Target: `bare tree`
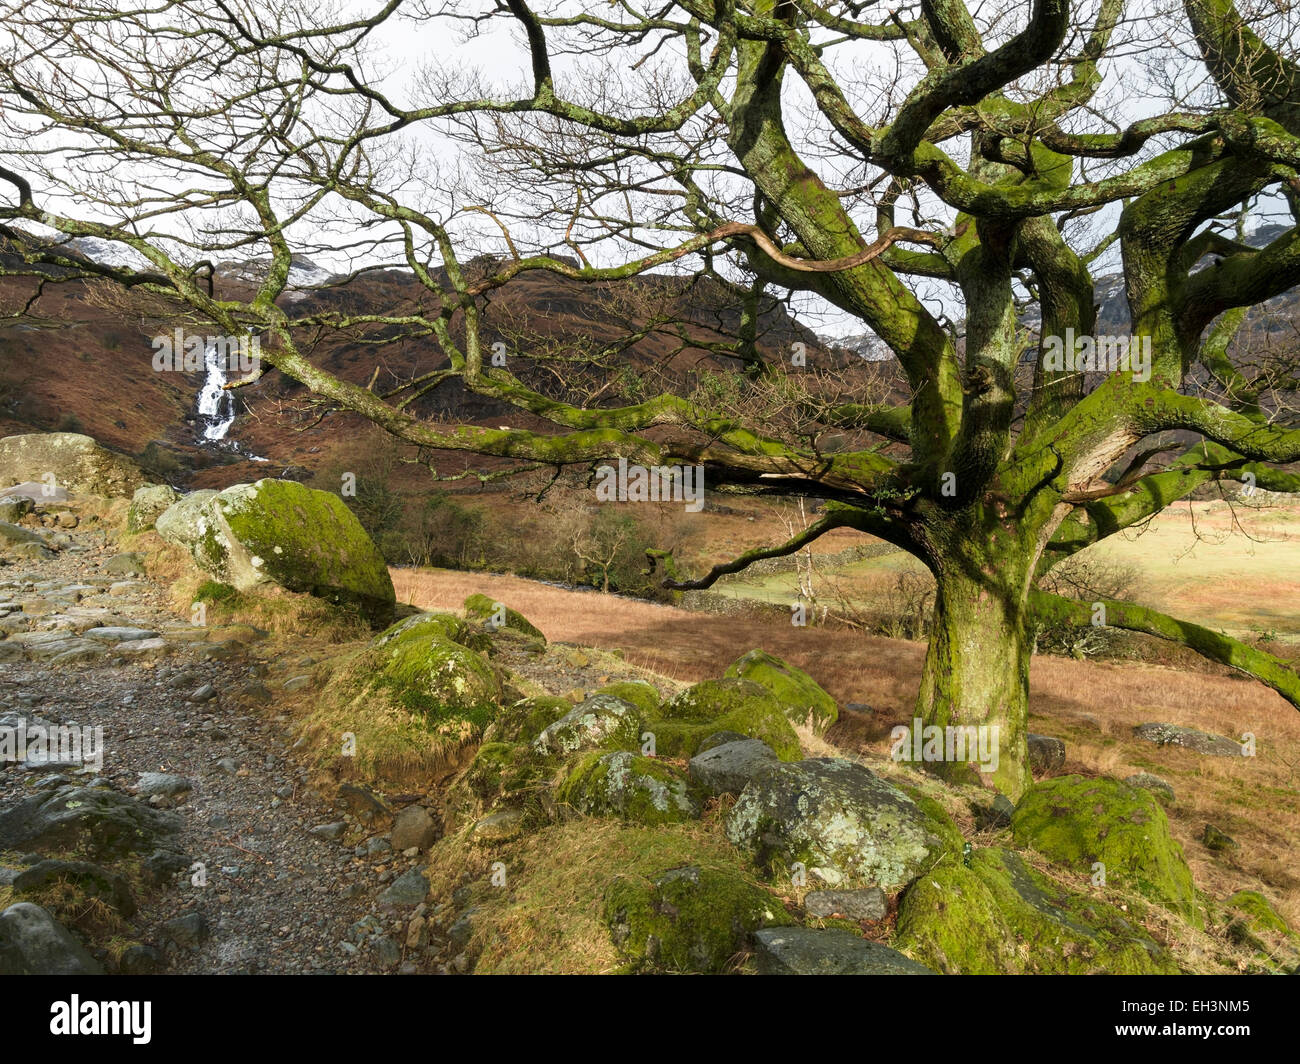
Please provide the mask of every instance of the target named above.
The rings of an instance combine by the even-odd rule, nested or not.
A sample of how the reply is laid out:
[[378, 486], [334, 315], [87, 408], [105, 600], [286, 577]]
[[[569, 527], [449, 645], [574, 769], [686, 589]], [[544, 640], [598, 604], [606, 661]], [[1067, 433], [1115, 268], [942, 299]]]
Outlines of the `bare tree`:
[[[1300, 434], [1294, 423], [1294, 344], [1264, 367], [1235, 354], [1250, 312], [1300, 281], [1300, 84], [1295, 11], [1259, 0], [1041, 0], [1011, 6], [920, 0], [893, 11], [841, 0], [680, 0], [659, 5], [393, 0], [358, 18], [315, 2], [9, 0], [0, 75], [5, 236], [47, 280], [94, 276], [182, 300], [203, 321], [264, 334], [266, 364], [418, 446], [509, 458], [530, 470], [605, 462], [703, 463], [711, 489], [825, 499], [819, 518], [782, 544], [750, 552], [678, 587], [701, 588], [761, 558], [794, 553], [833, 527], [871, 532], [918, 557], [935, 577], [935, 601], [917, 710], [928, 724], [999, 725], [1004, 749], [993, 784], [1014, 795], [1026, 786], [1025, 727], [1033, 618], [1088, 625], [1087, 605], [1041, 589], [1041, 577], [1062, 561], [1220, 478], [1293, 493]], [[483, 317], [507, 286], [540, 271], [587, 286], [676, 281], [731, 309], [724, 336], [661, 314], [644, 319], [737, 370], [703, 375], [689, 388], [609, 381], [618, 348], [560, 348], [495, 366]], [[901, 382], [885, 401], [808, 385], [798, 360], [763, 357], [772, 301], [853, 321], [891, 354]], [[295, 310], [294, 257], [327, 252], [352, 262], [341, 282], [397, 262], [422, 283], [422, 298], [384, 311]], [[1300, 677], [1267, 653], [1136, 604], [1111, 601], [1107, 623], [1167, 638], [1256, 677], [1300, 705]], [[443, 360], [384, 388], [348, 383], [311, 358], [321, 332], [360, 336], [377, 348], [415, 336], [436, 339]], [[1063, 339], [1098, 333], [1093, 270], [1122, 263], [1128, 332], [1150, 366], [1055, 359]], [[413, 398], [451, 382], [546, 421], [547, 430], [454, 426], [419, 419]], [[505, 66], [491, 78], [453, 54], [411, 76], [383, 67], [381, 39], [446, 43], [458, 29], [468, 46], [491, 44]], [[136, 253], [137, 268], [89, 262], [66, 249], [67, 237], [94, 238]], [[216, 261], [264, 259], [247, 284], [213, 283]], [[1248, 215], [1283, 219], [1262, 247], [1249, 241]], [[950, 777], [974, 779], [973, 766], [940, 765]], [[1192, 443], [1152, 445], [1171, 430]]]

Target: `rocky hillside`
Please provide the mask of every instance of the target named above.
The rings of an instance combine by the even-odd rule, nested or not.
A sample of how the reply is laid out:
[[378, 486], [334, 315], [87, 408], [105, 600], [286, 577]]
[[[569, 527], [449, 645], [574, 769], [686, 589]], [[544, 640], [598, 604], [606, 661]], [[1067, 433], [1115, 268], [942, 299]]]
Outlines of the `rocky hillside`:
[[[0, 435], [58, 430], [87, 433], [112, 449], [140, 458], [153, 477], [176, 485], [218, 487], [271, 474], [307, 479], [345, 453], [364, 423], [353, 415], [325, 415], [305, 404], [306, 389], [273, 371], [239, 394], [240, 415], [229, 437], [239, 446], [202, 444], [195, 404], [203, 372], [156, 372], [151, 341], [185, 320], [180, 308], [157, 302], [134, 304], [92, 282], [71, 279], [46, 285], [25, 316], [0, 327]], [[552, 275], [525, 273], [499, 291], [484, 319], [485, 336], [507, 342], [514, 371], [543, 388], [553, 387], [555, 377], [541, 365], [547, 352], [564, 349], [600, 354], [621, 372], [664, 374], [684, 381], [701, 372], [735, 370], [737, 361], [700, 347], [682, 346], [682, 333], [704, 345], [725, 341], [740, 317], [734, 301], [702, 285], [686, 288], [678, 278], [651, 275], [624, 286], [588, 285]], [[399, 313], [421, 305], [425, 291], [408, 271], [390, 270], [343, 280], [305, 261], [296, 265], [284, 300], [296, 313]], [[448, 365], [432, 339], [375, 345], [381, 334], [370, 330], [307, 343], [314, 361], [348, 380], [364, 386], [379, 369], [379, 388]], [[426, 417], [450, 415], [465, 423], [536, 425], [528, 416], [465, 391], [453, 380], [418, 401], [412, 409]], [[796, 340], [818, 349], [818, 338], [776, 305], [761, 317], [759, 348], [770, 357], [785, 357]], [[218, 292], [248, 294], [264, 266], [258, 262], [219, 263], [214, 279]], [[0, 276], [0, 306], [10, 310], [25, 306], [37, 290], [34, 280]], [[79, 241], [69, 251], [101, 260], [114, 257], [103, 242]], [[630, 344], [623, 341], [654, 316], [665, 324]], [[566, 370], [566, 385], [582, 391], [581, 372], [571, 365]], [[15, 267], [19, 258], [0, 245], [0, 266]], [[589, 391], [605, 382], [593, 377]]]
[[[1036, 784], [1015, 804], [978, 788], [951, 787], [890, 759], [839, 749], [826, 740], [842, 710], [810, 674], [757, 648], [690, 686], [587, 647], [551, 643], [531, 620], [486, 595], [471, 596], [457, 612], [426, 613], [401, 605], [373, 568], [374, 548], [331, 496], [280, 480], [180, 497], [154, 486], [63, 489], [109, 458], [62, 441], [0, 441], [0, 456], [28, 473], [0, 498], [0, 972], [378, 972], [1141, 973], [1283, 971], [1297, 967], [1300, 940], [1259, 892], [1216, 897], [1197, 885], [1168, 823], [1161, 780], [1061, 774], [1066, 750], [1058, 738], [1033, 739]], [[24, 462], [58, 456], [53, 494]], [[1156, 738], [1188, 747], [1213, 740], [1181, 731]]]

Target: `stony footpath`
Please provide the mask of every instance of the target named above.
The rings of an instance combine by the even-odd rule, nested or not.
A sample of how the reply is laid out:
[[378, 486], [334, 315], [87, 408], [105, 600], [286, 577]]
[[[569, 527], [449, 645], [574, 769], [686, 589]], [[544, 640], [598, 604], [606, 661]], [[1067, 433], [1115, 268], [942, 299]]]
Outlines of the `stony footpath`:
[[[136, 944], [120, 958], [101, 954], [92, 961], [107, 970], [225, 973], [256, 972], [405, 972], [451, 970], [436, 914], [426, 911], [416, 865], [436, 835], [436, 821], [416, 803], [403, 809], [357, 787], [340, 799], [313, 791], [306, 770], [295, 762], [283, 687], [302, 687], [312, 660], [275, 660], [256, 631], [245, 626], [207, 629], [172, 611], [166, 589], [146, 577], [139, 556], [116, 552], [108, 536], [65, 508], [60, 515], [26, 513], [23, 523], [46, 544], [0, 566], [0, 727], [16, 731], [61, 725], [103, 729], [102, 767], [29, 758], [22, 762], [0, 760], [0, 888], [14, 891], [6, 905], [30, 900], [23, 886], [51, 878], [98, 882], [87, 870], [51, 865], [51, 859], [75, 858], [112, 878], [128, 868], [126, 894], [113, 904], [130, 928], [122, 936]], [[86, 808], [85, 789], [109, 793], [113, 802], [82, 817], [75, 835], [54, 835], [51, 822]], [[140, 829], [127, 844], [101, 844], [124, 817]], [[140, 809], [159, 811], [167, 820], [146, 820]]]

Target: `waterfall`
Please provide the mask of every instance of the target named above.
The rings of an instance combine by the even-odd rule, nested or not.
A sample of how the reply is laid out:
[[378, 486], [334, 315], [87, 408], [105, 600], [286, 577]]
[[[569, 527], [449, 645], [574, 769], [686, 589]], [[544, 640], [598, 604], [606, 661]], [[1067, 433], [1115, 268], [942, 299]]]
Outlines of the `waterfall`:
[[215, 441], [224, 439], [235, 418], [235, 396], [224, 389], [227, 379], [225, 360], [215, 344], [205, 346], [204, 357], [206, 377], [198, 396], [197, 414], [204, 439]]

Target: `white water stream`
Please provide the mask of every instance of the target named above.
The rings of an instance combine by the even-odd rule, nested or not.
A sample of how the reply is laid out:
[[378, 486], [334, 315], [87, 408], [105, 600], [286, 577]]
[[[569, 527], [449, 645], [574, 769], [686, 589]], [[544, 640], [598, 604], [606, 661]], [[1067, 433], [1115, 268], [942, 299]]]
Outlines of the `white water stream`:
[[235, 399], [231, 392], [224, 390], [227, 379], [226, 368], [223, 357], [215, 345], [207, 345], [204, 354], [206, 378], [199, 393], [197, 410], [204, 440], [223, 440], [235, 419]]

